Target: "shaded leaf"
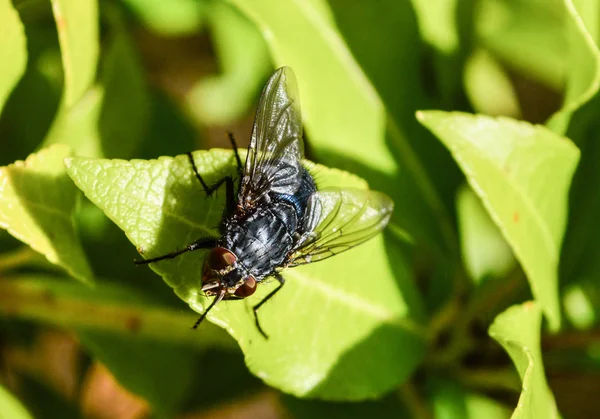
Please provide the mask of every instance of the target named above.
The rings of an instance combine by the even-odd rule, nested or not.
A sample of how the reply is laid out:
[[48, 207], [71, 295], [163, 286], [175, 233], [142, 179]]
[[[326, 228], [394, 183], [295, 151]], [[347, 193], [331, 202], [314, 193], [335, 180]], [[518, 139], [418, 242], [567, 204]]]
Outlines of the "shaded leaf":
[[564, 30], [566, 10], [563, 1], [549, 1], [541, 2], [537, 0], [505, 1], [484, 0], [479, 3], [475, 18], [477, 33], [482, 46], [513, 68], [519, 71], [528, 77], [536, 79], [559, 91], [563, 84], [568, 60], [565, 52], [568, 48], [568, 39]]
[[2, 386], [0, 386], [0, 417], [4, 418], [19, 419], [28, 419], [32, 418], [31, 414], [27, 410], [20, 402], [17, 398], [16, 398], [10, 393]]
[[539, 305], [533, 302], [528, 302], [521, 305], [511, 307], [497, 317], [489, 329], [490, 336], [503, 346], [510, 356], [522, 380], [522, 392], [517, 406], [512, 415], [513, 419], [521, 418], [525, 419], [546, 418], [550, 419], [560, 417], [557, 408], [553, 395], [549, 388], [545, 378], [540, 345], [541, 321], [541, 311]]
[[567, 195], [572, 176], [579, 159], [579, 151], [570, 141], [553, 133], [546, 128], [505, 118], [493, 118], [468, 114], [428, 111], [417, 113], [418, 119], [435, 134], [449, 149], [467, 177], [468, 182], [482, 200], [484, 205], [494, 221], [499, 227], [527, 275], [534, 297], [538, 300], [548, 319], [551, 330], [557, 330], [560, 325], [560, 307], [558, 295], [558, 265], [561, 243], [565, 227], [567, 211]]
[[[210, 312], [208, 319], [226, 329], [240, 343], [250, 370], [271, 385], [293, 394], [341, 400], [355, 400], [379, 395], [405, 380], [423, 356], [424, 331], [418, 322], [422, 317], [417, 295], [403, 261], [396, 254], [393, 264], [386, 256], [386, 251], [397, 252], [392, 242], [385, 246], [382, 234], [361, 246], [325, 261], [288, 270], [283, 273], [288, 280], [282, 291], [260, 310], [261, 325], [271, 337], [266, 341], [255, 328], [252, 307], [277, 284], [272, 282], [260, 286], [255, 295], [242, 301], [225, 301]], [[68, 161], [70, 175], [91, 201], [103, 209], [112, 220], [123, 229], [131, 241], [146, 258], [169, 252], [206, 235], [217, 235], [223, 207], [224, 192], [219, 192], [216, 199], [207, 197], [195, 178], [186, 155], [147, 161], [102, 160], [75, 158]], [[198, 251], [169, 261], [153, 264], [152, 268], [173, 288], [176, 294], [198, 312], [202, 312], [209, 302], [200, 292], [204, 251]], [[197, 166], [207, 183], [212, 184], [226, 174], [235, 174], [232, 152], [220, 150], [194, 152]], [[348, 174], [306, 162], [308, 169], [318, 172], [317, 181], [323, 184], [364, 188], [365, 182]], [[369, 278], [369, 287], [364, 286], [365, 278]]]
[[0, 46], [0, 63], [2, 63], [0, 70], [0, 112], [1, 112], [5, 102], [13, 89], [25, 71], [27, 60], [27, 50], [24, 29], [18, 14], [12, 5], [11, 0], [0, 0], [0, 38], [3, 42]]
[[45, 255], [50, 262], [62, 266], [74, 277], [85, 282], [91, 282], [93, 278], [84, 253], [74, 229], [73, 214], [80, 193], [66, 174], [63, 159], [72, 154], [68, 146], [56, 145], [31, 155], [24, 161], [18, 161], [11, 165], [0, 168], [0, 225], [16, 238], [28, 244], [35, 250]]
[[457, 198], [457, 214], [461, 239], [462, 257], [466, 268], [472, 279], [478, 283], [484, 280], [487, 276], [500, 277], [508, 273], [515, 263], [515, 259], [510, 247], [486, 211], [478, 197], [470, 188], [463, 186], [459, 191]]
[[437, 419], [477, 419], [481, 418], [490, 419], [506, 419], [510, 417], [511, 412], [507, 407], [497, 401], [483, 395], [472, 392], [466, 390], [456, 383], [445, 379], [431, 378], [428, 383], [430, 388], [430, 399], [433, 407], [434, 417]]

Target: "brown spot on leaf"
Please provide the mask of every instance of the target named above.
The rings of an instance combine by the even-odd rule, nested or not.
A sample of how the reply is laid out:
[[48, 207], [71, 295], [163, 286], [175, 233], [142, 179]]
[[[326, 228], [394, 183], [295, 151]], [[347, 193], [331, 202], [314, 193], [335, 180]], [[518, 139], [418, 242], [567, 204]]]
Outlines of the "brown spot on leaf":
[[516, 210], [513, 214], [513, 221], [515, 224], [519, 222], [520, 216], [518, 212]]

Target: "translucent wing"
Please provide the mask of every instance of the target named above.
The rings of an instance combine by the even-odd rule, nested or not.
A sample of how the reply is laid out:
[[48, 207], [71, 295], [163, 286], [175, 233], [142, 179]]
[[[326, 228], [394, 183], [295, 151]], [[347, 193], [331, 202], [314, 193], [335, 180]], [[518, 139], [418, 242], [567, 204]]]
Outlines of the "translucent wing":
[[292, 70], [288, 67], [282, 67], [273, 74], [262, 92], [255, 118], [250, 145], [247, 156], [238, 199], [238, 203], [243, 206], [251, 206], [265, 194], [269, 192], [292, 194], [299, 188], [302, 172], [301, 160], [303, 156], [302, 127], [296, 80]]
[[310, 198], [305, 219], [306, 231], [295, 249], [291, 254], [287, 266], [291, 267], [321, 260], [342, 252], [362, 243], [375, 236], [385, 228], [393, 211], [393, 201], [384, 194], [376, 191], [352, 189], [329, 189], [316, 192]]

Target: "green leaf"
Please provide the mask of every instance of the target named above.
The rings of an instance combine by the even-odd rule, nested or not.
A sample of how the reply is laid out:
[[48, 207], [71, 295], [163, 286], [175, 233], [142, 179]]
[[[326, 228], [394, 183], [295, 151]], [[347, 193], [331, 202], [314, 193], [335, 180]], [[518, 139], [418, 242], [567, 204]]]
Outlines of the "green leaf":
[[474, 109], [477, 113], [481, 113], [493, 116], [509, 116], [515, 118], [519, 118], [521, 114], [520, 106], [517, 95], [509, 76], [499, 63], [493, 56], [483, 49], [479, 49], [474, 51], [467, 61], [464, 70], [464, 76], [465, 90]]
[[[567, 62], [566, 83], [566, 89], [562, 108], [556, 113], [551, 118], [546, 124], [559, 134], [565, 133], [575, 111], [589, 101], [600, 90], [600, 52], [597, 47], [592, 36], [586, 27], [586, 23], [594, 27], [596, 20], [590, 21], [593, 14], [598, 13], [598, 1], [563, 0], [567, 13], [567, 30], [570, 37], [570, 45], [569, 58]], [[590, 11], [589, 15], [586, 11]]]
[[212, 125], [224, 125], [242, 118], [254, 102], [257, 93], [268, 76], [271, 69], [271, 64], [266, 44], [256, 26], [251, 22], [234, 7], [227, 2], [212, 2], [210, 6], [209, 19], [211, 34], [221, 70], [219, 75], [201, 78], [187, 96], [188, 105], [192, 111], [202, 123]]
[[545, 376], [540, 345], [541, 317], [541, 311], [539, 305], [534, 302], [528, 302], [521, 305], [511, 307], [497, 317], [489, 329], [490, 336], [503, 346], [510, 356], [522, 380], [522, 392], [517, 406], [512, 416], [513, 419], [559, 418], [559, 414], [553, 395], [547, 384]]
[[466, 390], [459, 385], [446, 379], [433, 378], [429, 380], [430, 394], [430, 399], [433, 407], [434, 417], [437, 419], [506, 419], [510, 417], [510, 410], [499, 402], [483, 395], [471, 392]]
[[461, 239], [462, 256], [466, 268], [471, 277], [475, 282], [479, 283], [487, 277], [502, 277], [512, 269], [515, 263], [515, 258], [510, 248], [477, 196], [470, 188], [464, 186], [458, 191], [457, 202], [457, 214]]
[[69, 109], [77, 103], [91, 86], [95, 78], [99, 52], [99, 38], [98, 29], [99, 21], [97, 0], [51, 0], [55, 20], [58, 31], [65, 77], [65, 83], [64, 106]]
[[119, 9], [107, 7], [107, 18], [110, 30], [107, 36], [99, 81], [88, 89], [81, 99], [70, 107], [66, 107], [64, 103], [44, 143], [46, 145], [58, 143], [69, 145], [77, 155], [101, 157], [129, 157], [137, 147], [147, 126], [149, 115], [149, 96], [144, 79], [142, 68], [118, 10]]
[[575, 283], [570, 284], [563, 290], [563, 303], [566, 319], [577, 329], [584, 330], [588, 330], [594, 327], [598, 320], [600, 304], [600, 296], [598, 290], [596, 276], [589, 278], [582, 278]]
[[[208, 319], [225, 328], [240, 344], [250, 370], [271, 385], [293, 394], [339, 400], [353, 400], [376, 396], [388, 391], [407, 378], [423, 356], [425, 332], [418, 322], [423, 318], [417, 294], [395, 243], [385, 243], [381, 235], [361, 246], [325, 261], [285, 271], [286, 285], [278, 295], [260, 310], [261, 325], [271, 337], [266, 341], [255, 328], [252, 307], [277, 285], [272, 282], [261, 285], [253, 296], [242, 301], [225, 301], [209, 313]], [[224, 193], [219, 191], [217, 198], [207, 198], [194, 175], [186, 156], [146, 161], [138, 160], [127, 161], [75, 158], [68, 160], [69, 174], [90, 200], [100, 207], [127, 235], [144, 257], [151, 257], [180, 248], [202, 236], [217, 235], [223, 207]], [[176, 294], [198, 312], [202, 312], [210, 301], [200, 294], [204, 250], [150, 266], [174, 289]], [[235, 171], [232, 152], [223, 150], [194, 152], [197, 167], [209, 184]], [[366, 183], [351, 175], [306, 162], [308, 168], [318, 173], [317, 180], [331, 185], [364, 188]], [[395, 256], [392, 264], [386, 255], [388, 251]]]
[[159, 34], [167, 36], [185, 36], [199, 31], [205, 18], [207, 2], [195, 0], [171, 0], [167, 2], [157, 0], [153, 1], [141, 0], [123, 0], [135, 13], [140, 20], [151, 30]]
[[102, 144], [102, 156], [128, 158], [137, 148], [146, 131], [150, 112], [150, 97], [145, 80], [144, 71], [133, 42], [126, 30], [125, 25], [117, 9], [111, 9], [106, 12], [109, 18], [111, 30], [106, 40], [107, 46], [104, 52], [100, 82], [105, 91], [100, 115], [98, 121], [98, 131]]
[[510, 245], [526, 273], [534, 296], [540, 303], [552, 330], [560, 328], [560, 307], [558, 295], [558, 265], [561, 243], [565, 227], [567, 211], [567, 195], [572, 176], [579, 159], [579, 151], [569, 140], [559, 136], [541, 126], [536, 126], [506, 118], [496, 118], [458, 113], [448, 113], [437, 111], [418, 112], [417, 117], [425, 126], [435, 133], [451, 152], [465, 174], [470, 185], [482, 200], [484, 205]]
[[[268, 44], [275, 63], [292, 67], [297, 76], [304, 121], [311, 148], [320, 161], [356, 173], [368, 180], [373, 188], [383, 191], [394, 199], [397, 206], [391, 221], [434, 248], [451, 248], [456, 246], [455, 237], [436, 191], [406, 137], [414, 132], [405, 132], [405, 126], [390, 124], [383, 102], [368, 77], [382, 81], [377, 87], [381, 95], [388, 83], [402, 86], [399, 90], [388, 93], [386, 106], [411, 119], [416, 105], [406, 98], [421, 100], [418, 78], [418, 56], [409, 40], [399, 49], [393, 40], [405, 37], [419, 41], [414, 14], [409, 3], [388, 1], [382, 13], [363, 2], [330, 1], [331, 9], [324, 0], [303, 1], [231, 0], [257, 24]], [[370, 17], [353, 23], [361, 24], [360, 30], [353, 30], [355, 46], [349, 47], [334, 24], [334, 19], [344, 23], [346, 37], [352, 32], [352, 16], [366, 16]], [[393, 48], [372, 48], [373, 42], [360, 39], [363, 35], [369, 40], [387, 41]], [[359, 53], [386, 60], [379, 66], [368, 59], [360, 60]], [[441, 219], [447, 222], [431, 223], [431, 219]], [[391, 68], [402, 70], [401, 74], [388, 70]], [[371, 68], [360, 68], [371, 61]], [[372, 18], [377, 24], [368, 25]], [[385, 36], [377, 33], [384, 30]]]
[[3, 42], [0, 46], [0, 62], [3, 64], [0, 68], [0, 112], [1, 112], [5, 102], [13, 89], [25, 71], [27, 60], [27, 50], [24, 29], [18, 14], [12, 5], [11, 0], [0, 0], [0, 38]]
[[43, 254], [50, 262], [62, 266], [74, 277], [84, 282], [92, 282], [93, 278], [84, 253], [74, 229], [73, 213], [80, 193], [67, 176], [63, 162], [64, 158], [72, 154], [67, 146], [56, 145], [31, 155], [24, 161], [18, 161], [11, 165], [0, 168], [0, 225], [16, 238], [28, 244], [35, 250]]
[[79, 331], [77, 334], [84, 346], [90, 351], [92, 355], [106, 366], [120, 383], [129, 390], [145, 399], [152, 405], [152, 411], [160, 417], [173, 417], [183, 401], [188, 395], [188, 391], [197, 370], [195, 352], [191, 349], [178, 346], [169, 343], [99, 332], [91, 332]]
[[537, 0], [505, 1], [483, 0], [478, 5], [475, 15], [476, 28], [480, 43], [485, 48], [511, 67], [519, 71], [527, 77], [537, 80], [556, 90], [561, 89], [564, 80], [568, 59], [565, 53], [568, 49], [569, 43], [564, 29], [566, 10], [562, 1], [549, 1], [541, 2]]
[[21, 419], [29, 419], [33, 417], [30, 414], [22, 404], [10, 393], [2, 386], [0, 385], [0, 418]]
[[[568, 128], [567, 135], [580, 147], [582, 157], [573, 181], [571, 190], [568, 228], [565, 238], [561, 263], [561, 280], [577, 282], [582, 279], [586, 283], [586, 293], [597, 286], [597, 279], [600, 275], [600, 245], [597, 219], [600, 208], [600, 173], [597, 162], [600, 157], [600, 143], [598, 139], [600, 128], [598, 116], [600, 108], [600, 96], [596, 85], [595, 94], [591, 99], [573, 112]], [[600, 31], [594, 17], [600, 9], [600, 4], [596, 1], [574, 1], [580, 20], [572, 28], [572, 37], [581, 41], [574, 48], [575, 52], [579, 51], [579, 59], [574, 59], [571, 68], [573, 79], [579, 72], [598, 70], [597, 62], [598, 48], [589, 45], [590, 40], [600, 40]], [[585, 66], [587, 70], [580, 69], [576, 66]], [[570, 89], [577, 86], [573, 83]], [[600, 309], [598, 304], [595, 309]]]

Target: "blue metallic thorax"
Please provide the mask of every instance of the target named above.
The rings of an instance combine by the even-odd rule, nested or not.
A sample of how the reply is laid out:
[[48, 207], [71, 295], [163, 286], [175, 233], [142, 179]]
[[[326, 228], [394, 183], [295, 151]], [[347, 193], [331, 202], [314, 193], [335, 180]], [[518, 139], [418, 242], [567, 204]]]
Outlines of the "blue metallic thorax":
[[234, 270], [223, 278], [230, 286], [248, 275], [253, 275], [258, 282], [272, 274], [276, 268], [283, 265], [288, 255], [295, 245], [301, 231], [302, 222], [310, 195], [316, 191], [316, 187], [310, 174], [306, 170], [301, 179], [301, 183], [294, 194], [269, 193], [267, 202], [258, 205], [246, 214], [243, 219], [236, 219], [236, 214], [224, 221], [224, 230], [222, 246], [229, 250], [237, 256], [237, 262]]

